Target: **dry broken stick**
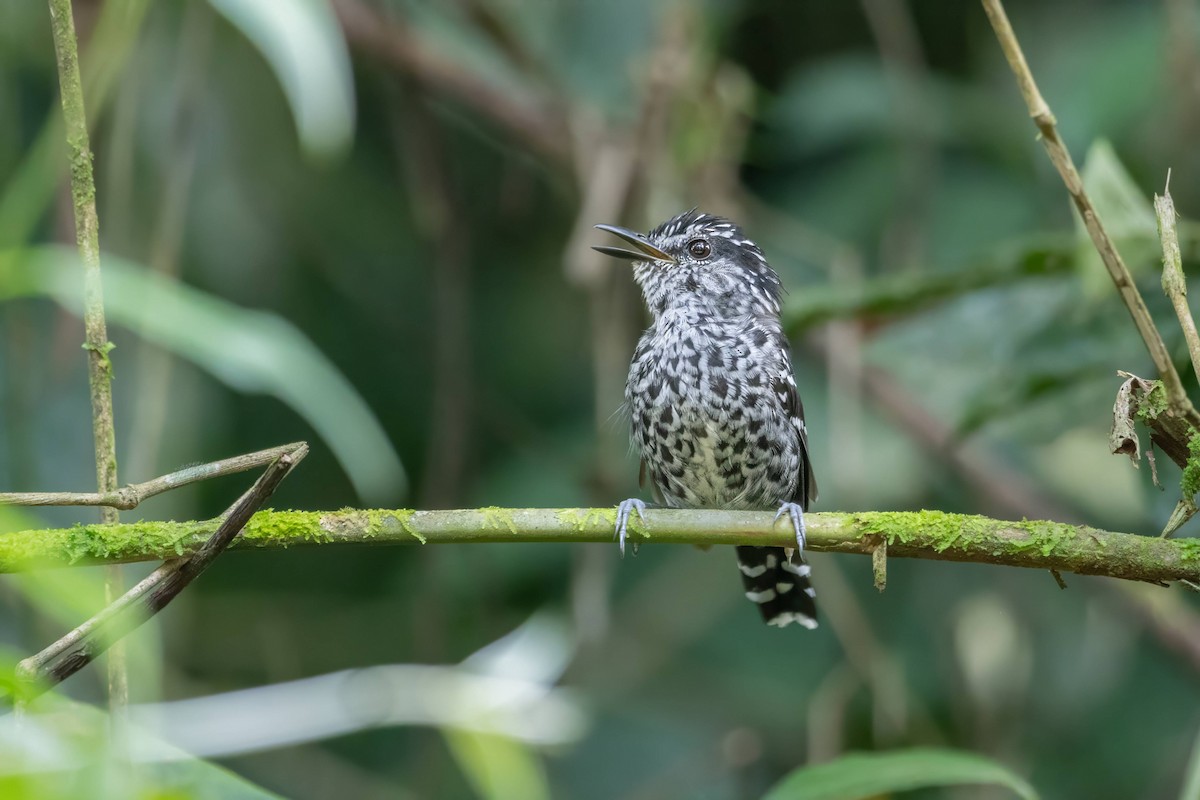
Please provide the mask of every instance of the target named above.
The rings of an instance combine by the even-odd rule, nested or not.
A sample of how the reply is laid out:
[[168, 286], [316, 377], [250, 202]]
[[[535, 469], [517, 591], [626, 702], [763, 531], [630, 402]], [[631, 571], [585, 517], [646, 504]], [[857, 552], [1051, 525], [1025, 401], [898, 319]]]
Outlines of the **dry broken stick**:
[[0, 505], [5, 504], [25, 506], [103, 506], [125, 510], [132, 510], [148, 498], [194, 482], [242, 472], [266, 465], [283, 455], [297, 451], [305, 443], [293, 443], [213, 462], [187, 467], [142, 483], [128, 485], [106, 493], [49, 492], [0, 493]]
[[1181, 498], [1163, 530], [1162, 536], [1169, 536], [1198, 512], [1192, 498], [1200, 484], [1200, 468], [1189, 464], [1192, 457], [1192, 444], [1196, 431], [1185, 419], [1169, 412], [1165, 391], [1161, 382], [1147, 380], [1122, 371], [1117, 374], [1126, 379], [1118, 391], [1113, 411], [1113, 424], [1110, 440], [1112, 453], [1127, 455], [1136, 467], [1140, 467], [1141, 445], [1135, 426], [1140, 421], [1150, 431], [1151, 443], [1146, 452], [1155, 484], [1159, 485], [1153, 450], [1156, 446], [1184, 471], [1181, 483]]
[[[1155, 483], [1159, 485], [1153, 454], [1156, 446], [1168, 455], [1183, 471], [1180, 487], [1181, 496], [1161, 535], [1169, 536], [1200, 511], [1193, 498], [1200, 487], [1200, 464], [1191, 463], [1200, 453], [1194, 453], [1197, 429], [1180, 414], [1173, 413], [1162, 384], [1120, 372], [1126, 380], [1119, 389], [1114, 406], [1114, 418], [1111, 439], [1112, 453], [1128, 455], [1136, 468], [1140, 462], [1141, 449], [1135, 426], [1137, 421], [1143, 422], [1151, 432], [1151, 446], [1146, 450]], [[1155, 196], [1154, 203], [1163, 254], [1162, 289], [1172, 303], [1185, 338], [1195, 373], [1200, 379], [1200, 337], [1188, 304], [1186, 280], [1182, 267], [1182, 257], [1176, 232], [1177, 218], [1169, 190], [1164, 190], [1164, 196]]]
[[39, 653], [20, 662], [17, 669], [23, 699], [28, 699], [56, 685], [89, 664], [111, 645], [143, 623], [169, 603], [225, 550], [256, 512], [308, 451], [306, 443], [298, 443], [274, 459], [250, 490], [240, 497], [221, 520], [216, 530], [192, 556], [168, 561], [99, 613]]
[[872, 551], [872, 569], [874, 586], [879, 592], [883, 592], [886, 588], [887, 578], [887, 544], [886, 539], [881, 539]]
[[1182, 256], [1177, 233], [1177, 215], [1169, 189], [1165, 187], [1163, 196], [1155, 195], [1154, 201], [1158, 230], [1163, 253], [1162, 289], [1171, 301], [1187, 344], [1194, 372], [1200, 380], [1200, 337], [1187, 300], [1187, 285], [1182, 266]]
[[[1142, 422], [1150, 432], [1152, 445], [1164, 453], [1181, 469], [1186, 466], [1191, 428], [1183, 419], [1165, 413], [1167, 406], [1166, 396], [1161, 382], [1145, 379], [1124, 371], [1118, 371], [1118, 375], [1125, 379], [1118, 391], [1113, 410], [1114, 417], [1110, 441], [1112, 453], [1127, 455], [1136, 467], [1140, 466], [1141, 444], [1136, 431], [1136, 423]], [[1151, 449], [1146, 452], [1152, 466], [1154, 482], [1159, 484]]]
[[[1200, 338], [1187, 299], [1187, 285], [1182, 266], [1182, 257], [1176, 229], [1177, 216], [1169, 190], [1169, 173], [1163, 196], [1155, 196], [1154, 205], [1163, 255], [1162, 289], [1172, 304], [1186, 341], [1194, 372], [1200, 380]], [[1182, 476], [1180, 486], [1181, 496], [1161, 535], [1169, 536], [1198, 512], [1194, 497], [1200, 486], [1200, 466], [1187, 463], [1193, 456], [1193, 439], [1196, 433], [1194, 428], [1187, 427], [1176, 435], [1176, 447], [1185, 450]]]

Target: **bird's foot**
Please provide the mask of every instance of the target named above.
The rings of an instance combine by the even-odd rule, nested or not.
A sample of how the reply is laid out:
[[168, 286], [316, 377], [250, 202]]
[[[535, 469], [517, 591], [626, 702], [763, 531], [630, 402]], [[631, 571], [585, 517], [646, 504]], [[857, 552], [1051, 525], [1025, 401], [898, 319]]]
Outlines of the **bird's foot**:
[[801, 561], [803, 561], [803, 556], [806, 545], [806, 536], [804, 518], [804, 512], [800, 505], [792, 502], [788, 502], [781, 505], [775, 517], [775, 523], [786, 513], [790, 518], [795, 533], [799, 556]]
[[[623, 501], [619, 504], [616, 517], [615, 536], [618, 540], [621, 556], [624, 557], [628, 522], [631, 512], [636, 511], [638, 517], [644, 524], [645, 520], [643, 513], [647, 507], [645, 502], [636, 498], [631, 498]], [[637, 552], [636, 541], [633, 545], [634, 556]]]

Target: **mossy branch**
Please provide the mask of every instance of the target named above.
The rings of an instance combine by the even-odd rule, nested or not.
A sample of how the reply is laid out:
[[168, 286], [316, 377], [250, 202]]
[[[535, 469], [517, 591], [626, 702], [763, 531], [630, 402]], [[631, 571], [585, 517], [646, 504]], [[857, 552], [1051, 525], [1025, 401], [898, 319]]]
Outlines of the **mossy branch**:
[[[1182, 580], [1200, 583], [1200, 540], [1167, 540], [1044, 521], [1015, 522], [933, 511], [911, 512], [811, 513], [806, 515], [808, 547], [813, 551], [871, 554], [882, 541], [890, 558], [918, 558], [998, 564], [1161, 583]], [[482, 509], [449, 511], [347, 510], [332, 512], [267, 511], [254, 515], [234, 544], [233, 549], [272, 548], [334, 544], [438, 544], [484, 542], [613, 542], [614, 509]], [[16, 532], [0, 536], [0, 573], [40, 567], [157, 560], [191, 554], [212, 535], [219, 521], [200, 522], [144, 522]], [[705, 510], [650, 510], [644, 523], [633, 521], [633, 539], [651, 544], [745, 544], [786, 546], [795, 540], [786, 523], [773, 524], [773, 513]]]

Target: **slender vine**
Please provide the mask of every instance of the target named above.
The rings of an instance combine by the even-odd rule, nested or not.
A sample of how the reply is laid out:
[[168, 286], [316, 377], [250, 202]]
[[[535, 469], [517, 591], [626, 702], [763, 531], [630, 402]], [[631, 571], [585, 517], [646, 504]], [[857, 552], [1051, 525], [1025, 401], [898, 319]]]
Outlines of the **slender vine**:
[[[71, 192], [77, 243], [83, 266], [85, 342], [83, 346], [87, 353], [97, 484], [100, 493], [114, 492], [118, 486], [112, 394], [112, 367], [110, 356], [113, 345], [108, 339], [104, 310], [99, 255], [99, 232], [92, 153], [89, 139], [71, 0], [48, 0], [69, 156]], [[117, 644], [109, 653], [109, 699], [114, 709], [125, 706], [128, 695], [128, 679], [123, 646]], [[123, 593], [120, 569], [112, 566], [106, 574], [106, 600], [112, 602]], [[114, 525], [119, 519], [118, 510], [104, 506], [101, 510], [101, 522]]]

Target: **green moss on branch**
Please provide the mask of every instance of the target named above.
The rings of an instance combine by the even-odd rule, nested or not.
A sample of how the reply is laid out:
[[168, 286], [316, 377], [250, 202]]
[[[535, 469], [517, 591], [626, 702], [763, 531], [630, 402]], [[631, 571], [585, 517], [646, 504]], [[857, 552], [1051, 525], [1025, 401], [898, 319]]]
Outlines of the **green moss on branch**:
[[[889, 556], [1000, 564], [1156, 582], [1188, 580], [1200, 583], [1200, 542], [1166, 540], [1043, 521], [1008, 521], [936, 511], [907, 512], [811, 513], [806, 516], [810, 550], [870, 554], [880, 541], [886, 542]], [[369, 510], [346, 509], [333, 512], [265, 511], [254, 516], [234, 545], [234, 549], [350, 544], [359, 545], [492, 542], [613, 542], [613, 509], [509, 509], [487, 508], [450, 511]], [[0, 536], [0, 573], [39, 567], [153, 560], [190, 554], [214, 531], [216, 521], [198, 522], [144, 522], [16, 532]], [[787, 546], [793, 540], [787, 524], [773, 522], [773, 513], [684, 510], [650, 510], [634, 534], [660, 544], [747, 544]]]

